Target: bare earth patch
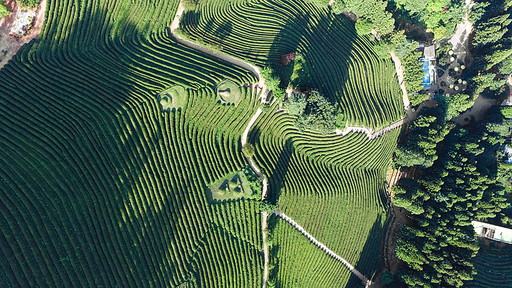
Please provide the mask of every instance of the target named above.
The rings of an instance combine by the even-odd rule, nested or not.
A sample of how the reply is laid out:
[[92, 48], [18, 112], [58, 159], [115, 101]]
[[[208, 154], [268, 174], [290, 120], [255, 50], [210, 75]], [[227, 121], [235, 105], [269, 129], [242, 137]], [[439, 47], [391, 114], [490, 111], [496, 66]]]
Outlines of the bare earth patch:
[[[33, 39], [37, 38], [43, 26], [46, 7], [46, 0], [42, 0], [37, 8], [29, 10], [21, 10], [14, 0], [7, 0], [6, 3], [8, 8], [11, 13], [0, 20], [0, 69], [4, 67], [13, 56], [17, 53], [21, 46], [29, 42]], [[32, 26], [26, 34], [18, 38], [11, 30], [12, 30], [22, 11], [24, 11], [35, 14], [32, 20]]]

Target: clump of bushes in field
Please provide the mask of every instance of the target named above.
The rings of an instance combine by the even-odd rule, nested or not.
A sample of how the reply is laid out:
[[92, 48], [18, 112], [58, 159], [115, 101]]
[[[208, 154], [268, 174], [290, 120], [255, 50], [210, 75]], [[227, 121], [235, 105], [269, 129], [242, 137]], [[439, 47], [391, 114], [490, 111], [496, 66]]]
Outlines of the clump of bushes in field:
[[[356, 29], [359, 34], [368, 34], [374, 27], [380, 35], [386, 35], [390, 33], [394, 30], [394, 25], [395, 21], [393, 18], [392, 14], [386, 11], [387, 1], [375, 0], [377, 1], [357, 0], [336, 0], [332, 5], [332, 11], [337, 14], [342, 13], [345, 9], [350, 12], [354, 13], [359, 19], [356, 23]], [[320, 0], [316, 0], [316, 2], [323, 2]]]
[[[316, 131], [325, 134], [332, 133], [336, 128], [336, 124], [337, 114], [334, 105], [331, 103], [322, 95], [316, 90], [312, 90], [308, 95], [305, 106], [295, 122], [295, 126], [302, 132], [308, 130]], [[291, 102], [286, 105], [293, 108], [291, 109], [295, 112], [303, 107], [303, 100], [301, 96], [294, 96]]]
[[17, 5], [22, 8], [36, 8], [39, 4], [40, 0], [16, 0]]
[[293, 72], [291, 77], [290, 78], [290, 85], [293, 87], [306, 87], [311, 85], [312, 83], [310, 74], [310, 70], [303, 55], [299, 54], [296, 54], [295, 60], [293, 62]]
[[277, 99], [278, 100], [282, 100], [286, 97], [286, 92], [281, 88], [279, 86], [281, 83], [281, 81], [274, 70], [268, 66], [263, 68], [261, 72], [261, 76], [265, 81], [265, 85], [268, 90], [271, 91], [273, 97]]
[[288, 101], [284, 102], [283, 108], [287, 110], [290, 115], [300, 115], [304, 110], [306, 108], [307, 102], [306, 96], [302, 93], [299, 93], [293, 92], [287, 100]]
[[255, 154], [255, 146], [250, 143], [246, 143], [242, 148], [242, 154], [243, 152], [244, 156], [249, 157], [249, 158], [254, 156]]
[[254, 199], [258, 198], [259, 194], [262, 190], [262, 181], [260, 177], [254, 172], [250, 166], [247, 166], [242, 169], [242, 171], [246, 178], [248, 183], [247, 182], [248, 185], [251, 189], [253, 193], [251, 197], [248, 198]]

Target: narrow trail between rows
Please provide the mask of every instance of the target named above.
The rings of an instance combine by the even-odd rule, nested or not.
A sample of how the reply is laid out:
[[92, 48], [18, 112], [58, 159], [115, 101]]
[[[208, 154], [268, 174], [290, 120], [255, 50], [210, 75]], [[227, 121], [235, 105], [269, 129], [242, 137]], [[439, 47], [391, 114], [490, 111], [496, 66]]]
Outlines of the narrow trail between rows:
[[[263, 244], [264, 264], [263, 283], [262, 287], [266, 288], [267, 286], [269, 257], [268, 252], [268, 247], [266, 243], [267, 235], [266, 231], [267, 225], [267, 220], [268, 216], [267, 212], [262, 212], [262, 236]], [[261, 201], [265, 200], [267, 193], [267, 179], [263, 174], [256, 166], [253, 161], [251, 157], [246, 157], [246, 159], [249, 164], [251, 168], [262, 180], [262, 196]], [[251, 128], [261, 114], [263, 109], [258, 108], [256, 112], [251, 119], [248, 124], [241, 138], [242, 148], [245, 144], [246, 146], [248, 134]], [[257, 97], [257, 86], [253, 91], [253, 97]], [[261, 101], [263, 102], [266, 97], [262, 97]]]
[[343, 129], [344, 130], [336, 129], [336, 134], [344, 136], [351, 132], [354, 133], [362, 133], [366, 134], [370, 141], [371, 140], [372, 140], [408, 122], [408, 118], [404, 118], [375, 132], [371, 129], [363, 127], [360, 127], [348, 126]]
[[352, 266], [352, 265], [332, 251], [323, 244], [317, 240], [311, 235], [302, 227], [294, 221], [289, 217], [277, 209], [272, 212], [276, 215], [281, 218], [296, 228], [300, 232], [304, 235], [314, 244], [331, 256], [337, 260], [341, 262], [355, 275], [361, 280], [365, 287], [369, 287], [372, 283], [369, 279]]

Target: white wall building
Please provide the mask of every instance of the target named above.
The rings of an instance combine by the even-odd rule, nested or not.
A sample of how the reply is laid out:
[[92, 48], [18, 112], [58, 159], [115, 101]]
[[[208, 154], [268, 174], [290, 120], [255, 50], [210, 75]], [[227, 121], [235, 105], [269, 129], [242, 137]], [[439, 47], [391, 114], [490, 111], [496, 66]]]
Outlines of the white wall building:
[[507, 228], [486, 223], [477, 221], [472, 221], [472, 225], [474, 226], [475, 233], [480, 237], [487, 238], [496, 241], [512, 244], [512, 229]]

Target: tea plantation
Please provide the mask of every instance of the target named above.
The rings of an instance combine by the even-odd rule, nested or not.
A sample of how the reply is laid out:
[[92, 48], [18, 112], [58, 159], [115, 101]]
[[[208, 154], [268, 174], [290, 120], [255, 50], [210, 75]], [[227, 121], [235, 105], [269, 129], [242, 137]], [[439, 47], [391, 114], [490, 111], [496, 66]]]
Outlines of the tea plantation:
[[[241, 137], [251, 118], [260, 106], [257, 74], [176, 42], [168, 29], [179, 6], [178, 0], [47, 0], [45, 23], [38, 38], [23, 46], [13, 59], [0, 71], [0, 287], [178, 287], [263, 287], [264, 261], [260, 197], [228, 197], [212, 202], [207, 191], [212, 184], [227, 179], [248, 165], [242, 151]], [[306, 228], [316, 237], [370, 278], [379, 273], [379, 249], [389, 215], [384, 191], [386, 171], [400, 132], [398, 128], [370, 141], [365, 134], [323, 135], [307, 131], [301, 134], [293, 124], [294, 117], [278, 109], [276, 102], [255, 121], [247, 140], [255, 146], [254, 161], [268, 179], [268, 199]], [[261, 69], [285, 53], [299, 50], [310, 64], [312, 80], [343, 111], [347, 124], [379, 129], [402, 118], [403, 110], [400, 90], [391, 60], [380, 60], [373, 52], [371, 38], [356, 36], [353, 22], [299, 0], [285, 2], [277, 0], [239, 2], [219, 1], [199, 2], [194, 11], [184, 12], [180, 28], [196, 40], [201, 35], [206, 43], [223, 45], [220, 52], [250, 61]], [[272, 216], [273, 249], [270, 254], [269, 281], [279, 287], [350, 287], [360, 283], [342, 264], [325, 254], [290, 226]], [[289, 73], [282, 67], [282, 78]]]

